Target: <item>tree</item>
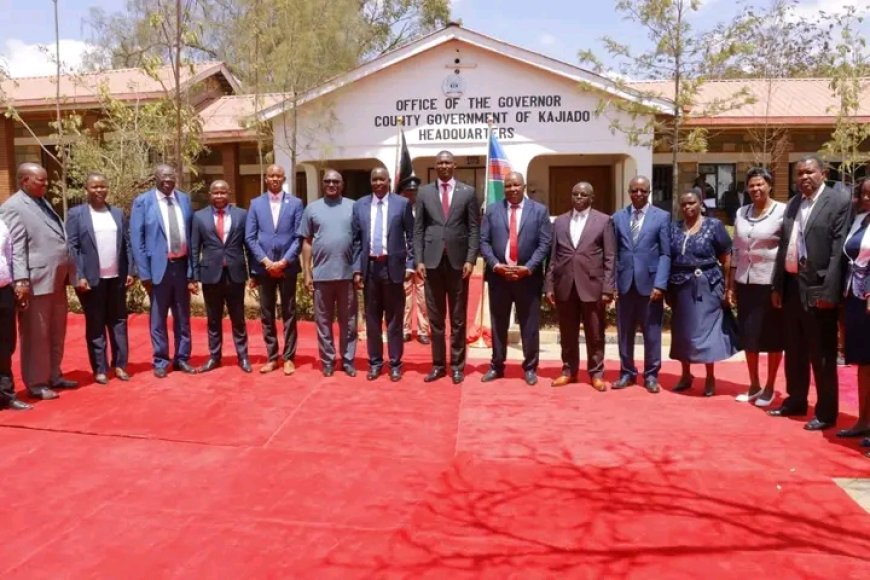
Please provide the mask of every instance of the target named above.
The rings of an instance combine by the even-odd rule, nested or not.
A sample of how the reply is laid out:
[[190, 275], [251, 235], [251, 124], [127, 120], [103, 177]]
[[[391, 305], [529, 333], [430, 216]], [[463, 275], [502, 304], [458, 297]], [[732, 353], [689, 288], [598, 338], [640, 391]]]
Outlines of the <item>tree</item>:
[[[672, 198], [676, 210], [679, 190], [678, 153], [683, 152], [701, 152], [706, 150], [708, 133], [706, 128], [688, 125], [690, 118], [711, 116], [746, 104], [750, 99], [745, 88], [725, 98], [718, 98], [700, 102], [700, 90], [710, 72], [748, 48], [744, 42], [745, 24], [739, 21], [704, 32], [693, 31], [689, 17], [700, 8], [700, 0], [617, 0], [616, 9], [628, 20], [644, 31], [653, 46], [645, 52], [635, 52], [627, 45], [609, 37], [602, 38], [605, 49], [618, 63], [620, 76], [614, 80], [619, 90], [637, 95], [638, 100], [614, 99], [608, 95], [601, 98], [597, 110], [598, 116], [616, 112], [611, 118], [611, 130], [624, 132], [632, 144], [646, 144], [656, 148], [667, 148], [672, 154]], [[669, 91], [631, 87], [626, 79], [631, 78], [665, 80], [669, 85]], [[603, 66], [590, 51], [580, 51], [580, 61], [603, 73]], [[658, 114], [648, 103], [655, 98], [666, 98], [670, 103], [669, 115]]]

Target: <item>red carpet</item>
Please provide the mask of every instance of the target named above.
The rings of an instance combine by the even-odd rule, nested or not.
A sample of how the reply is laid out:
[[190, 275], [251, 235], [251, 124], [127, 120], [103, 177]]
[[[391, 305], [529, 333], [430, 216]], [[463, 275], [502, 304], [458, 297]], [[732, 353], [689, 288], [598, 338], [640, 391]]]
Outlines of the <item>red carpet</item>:
[[[743, 363], [720, 364], [720, 395], [709, 400], [700, 396], [701, 380], [687, 397], [665, 392], [655, 397], [638, 388], [601, 394], [584, 384], [559, 390], [526, 387], [515, 368], [509, 379], [485, 385], [478, 382], [489, 351], [474, 351], [469, 378], [460, 389], [444, 381], [425, 386], [420, 379], [429, 366], [428, 349], [410, 344], [404, 382], [350, 380], [340, 373], [327, 380], [311, 367], [316, 351], [312, 325], [302, 324], [297, 375], [242, 375], [228, 349], [222, 369], [193, 378], [176, 373], [162, 381], [152, 378], [146, 319], [135, 316], [131, 323], [133, 381], [97, 387], [86, 370], [82, 319], [74, 315], [69, 329], [65, 370], [84, 385], [27, 413], [0, 412], [0, 472], [2, 476], [0, 578], [140, 578], [435, 577], [708, 578], [799, 577], [866, 578], [870, 573], [870, 516], [833, 483], [832, 477], [870, 477], [870, 464], [851, 442], [801, 430], [801, 421], [767, 418], [761, 410], [732, 401], [746, 375]], [[854, 420], [854, 369], [844, 369], [843, 426]], [[206, 358], [204, 321], [195, 320], [194, 364]], [[264, 360], [258, 323], [249, 324], [254, 363]], [[678, 366], [668, 362], [662, 382], [672, 385]], [[541, 374], [554, 378], [560, 364], [547, 361]]]

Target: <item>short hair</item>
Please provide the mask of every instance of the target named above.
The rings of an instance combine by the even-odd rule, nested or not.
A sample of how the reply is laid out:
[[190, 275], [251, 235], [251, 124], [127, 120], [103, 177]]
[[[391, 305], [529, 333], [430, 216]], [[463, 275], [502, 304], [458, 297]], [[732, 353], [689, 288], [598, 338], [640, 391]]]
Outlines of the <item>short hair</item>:
[[44, 167], [37, 163], [31, 162], [22, 162], [17, 168], [16, 181], [19, 183], [27, 176], [40, 170], [45, 171]]
[[856, 181], [854, 188], [853, 195], [854, 198], [860, 198], [864, 187], [870, 182], [870, 177], [864, 177]]
[[107, 179], [106, 175], [100, 172], [89, 172], [86, 176], [84, 181], [86, 183], [92, 179], [101, 178], [99, 179], [107, 180]]
[[797, 164], [806, 163], [811, 161], [815, 163], [818, 168], [823, 172], [827, 172], [827, 167], [826, 163], [822, 160], [820, 156], [816, 154], [807, 154], [798, 159], [795, 165], [796, 168]]
[[753, 167], [747, 172], [745, 182], [747, 186], [751, 179], [757, 177], [761, 177], [769, 186], [773, 186], [773, 176], [766, 168], [762, 167]]

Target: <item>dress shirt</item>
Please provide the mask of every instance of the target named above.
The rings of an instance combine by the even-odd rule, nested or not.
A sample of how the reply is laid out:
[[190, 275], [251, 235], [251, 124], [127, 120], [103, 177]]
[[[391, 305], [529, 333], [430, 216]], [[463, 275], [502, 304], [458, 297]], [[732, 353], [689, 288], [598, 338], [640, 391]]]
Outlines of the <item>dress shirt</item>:
[[88, 206], [93, 226], [98, 255], [100, 278], [105, 279], [116, 278], [119, 272], [117, 238], [118, 226], [108, 208], [101, 210], [96, 210], [92, 207]]
[[451, 178], [448, 182], [444, 182], [440, 180], [436, 180], [438, 188], [438, 198], [440, 202], [443, 191], [443, 184], [446, 183], [448, 184], [448, 207], [452, 206], [452, 202], [453, 196], [455, 189], [456, 182], [455, 178]]
[[[224, 224], [223, 237], [222, 242], [226, 243], [227, 238], [232, 224], [232, 221], [229, 209], [231, 208], [228, 204], [227, 206], [223, 208]], [[217, 229], [218, 215], [218, 210], [212, 206], [213, 212], [214, 224]]]
[[169, 234], [170, 230], [167, 197], [171, 197], [179, 228], [179, 234], [181, 238], [181, 245], [178, 255], [170, 255], [169, 258], [178, 258], [183, 257], [188, 254], [187, 236], [184, 217], [178, 197], [174, 191], [168, 196], [157, 190], [156, 194], [167, 240], [167, 246], [169, 246]]
[[579, 213], [576, 209], [572, 211], [572, 216], [570, 224], [570, 230], [571, 240], [575, 249], [577, 247], [589, 215], [590, 209], [588, 208]]
[[370, 242], [369, 255], [374, 257], [374, 242], [375, 226], [377, 214], [378, 202], [382, 201], [383, 205], [382, 210], [382, 230], [381, 247], [384, 249], [382, 255], [386, 256], [388, 254], [387, 245], [387, 226], [388, 220], [389, 194], [385, 194], [380, 200], [376, 195], [372, 194], [372, 199], [370, 213], [370, 227], [369, 236]]
[[639, 224], [639, 230], [642, 230], [644, 222], [645, 217], [650, 207], [650, 203], [648, 202], [638, 211], [632, 204], [631, 208], [630, 223], [629, 221], [630, 227], [635, 217], [636, 212], [640, 211], [639, 212], [638, 220]]
[[281, 204], [283, 200], [283, 192], [275, 194], [268, 192], [271, 212], [273, 224], [273, 228], [277, 229], [278, 220], [280, 215]]
[[[525, 196], [521, 201], [518, 208], [516, 209], [516, 213], [517, 235], [519, 235], [519, 231], [525, 200]], [[510, 235], [508, 238], [505, 248], [505, 260], [508, 266], [516, 266], [517, 262], [512, 261], [510, 258]], [[510, 218], [512, 209], [510, 203], [506, 201], [507, 213], [508, 232], [510, 232]]]
[[7, 226], [1, 219], [0, 222], [0, 287], [5, 287], [13, 283], [14, 280], [12, 270], [12, 253], [13, 249], [11, 236]]
[[792, 274], [797, 274], [799, 269], [799, 249], [804, 242], [803, 237], [803, 229], [807, 224], [813, 208], [815, 204], [818, 200], [824, 187], [824, 182], [811, 198], [803, 197], [800, 203], [799, 211], [792, 229], [785, 261], [785, 271]]

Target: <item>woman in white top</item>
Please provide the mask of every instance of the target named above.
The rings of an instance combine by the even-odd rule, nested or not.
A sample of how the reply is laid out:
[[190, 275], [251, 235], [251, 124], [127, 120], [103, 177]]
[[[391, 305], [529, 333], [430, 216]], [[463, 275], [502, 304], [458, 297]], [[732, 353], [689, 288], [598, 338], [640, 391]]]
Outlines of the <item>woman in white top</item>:
[[[783, 321], [783, 311], [773, 307], [771, 298], [773, 271], [782, 231], [785, 204], [774, 200], [770, 196], [773, 184], [773, 177], [765, 168], [757, 167], [747, 172], [746, 185], [751, 203], [738, 210], [735, 220], [731, 266], [734, 271], [727, 297], [732, 304], [736, 302], [738, 315], [738, 328], [741, 344], [745, 350], [750, 379], [749, 390], [736, 398], [741, 402], [755, 402], [756, 406], [765, 407], [771, 404], [775, 396], [774, 383], [784, 350]], [[765, 388], [761, 389], [759, 371], [759, 353], [768, 353], [768, 374]]]

